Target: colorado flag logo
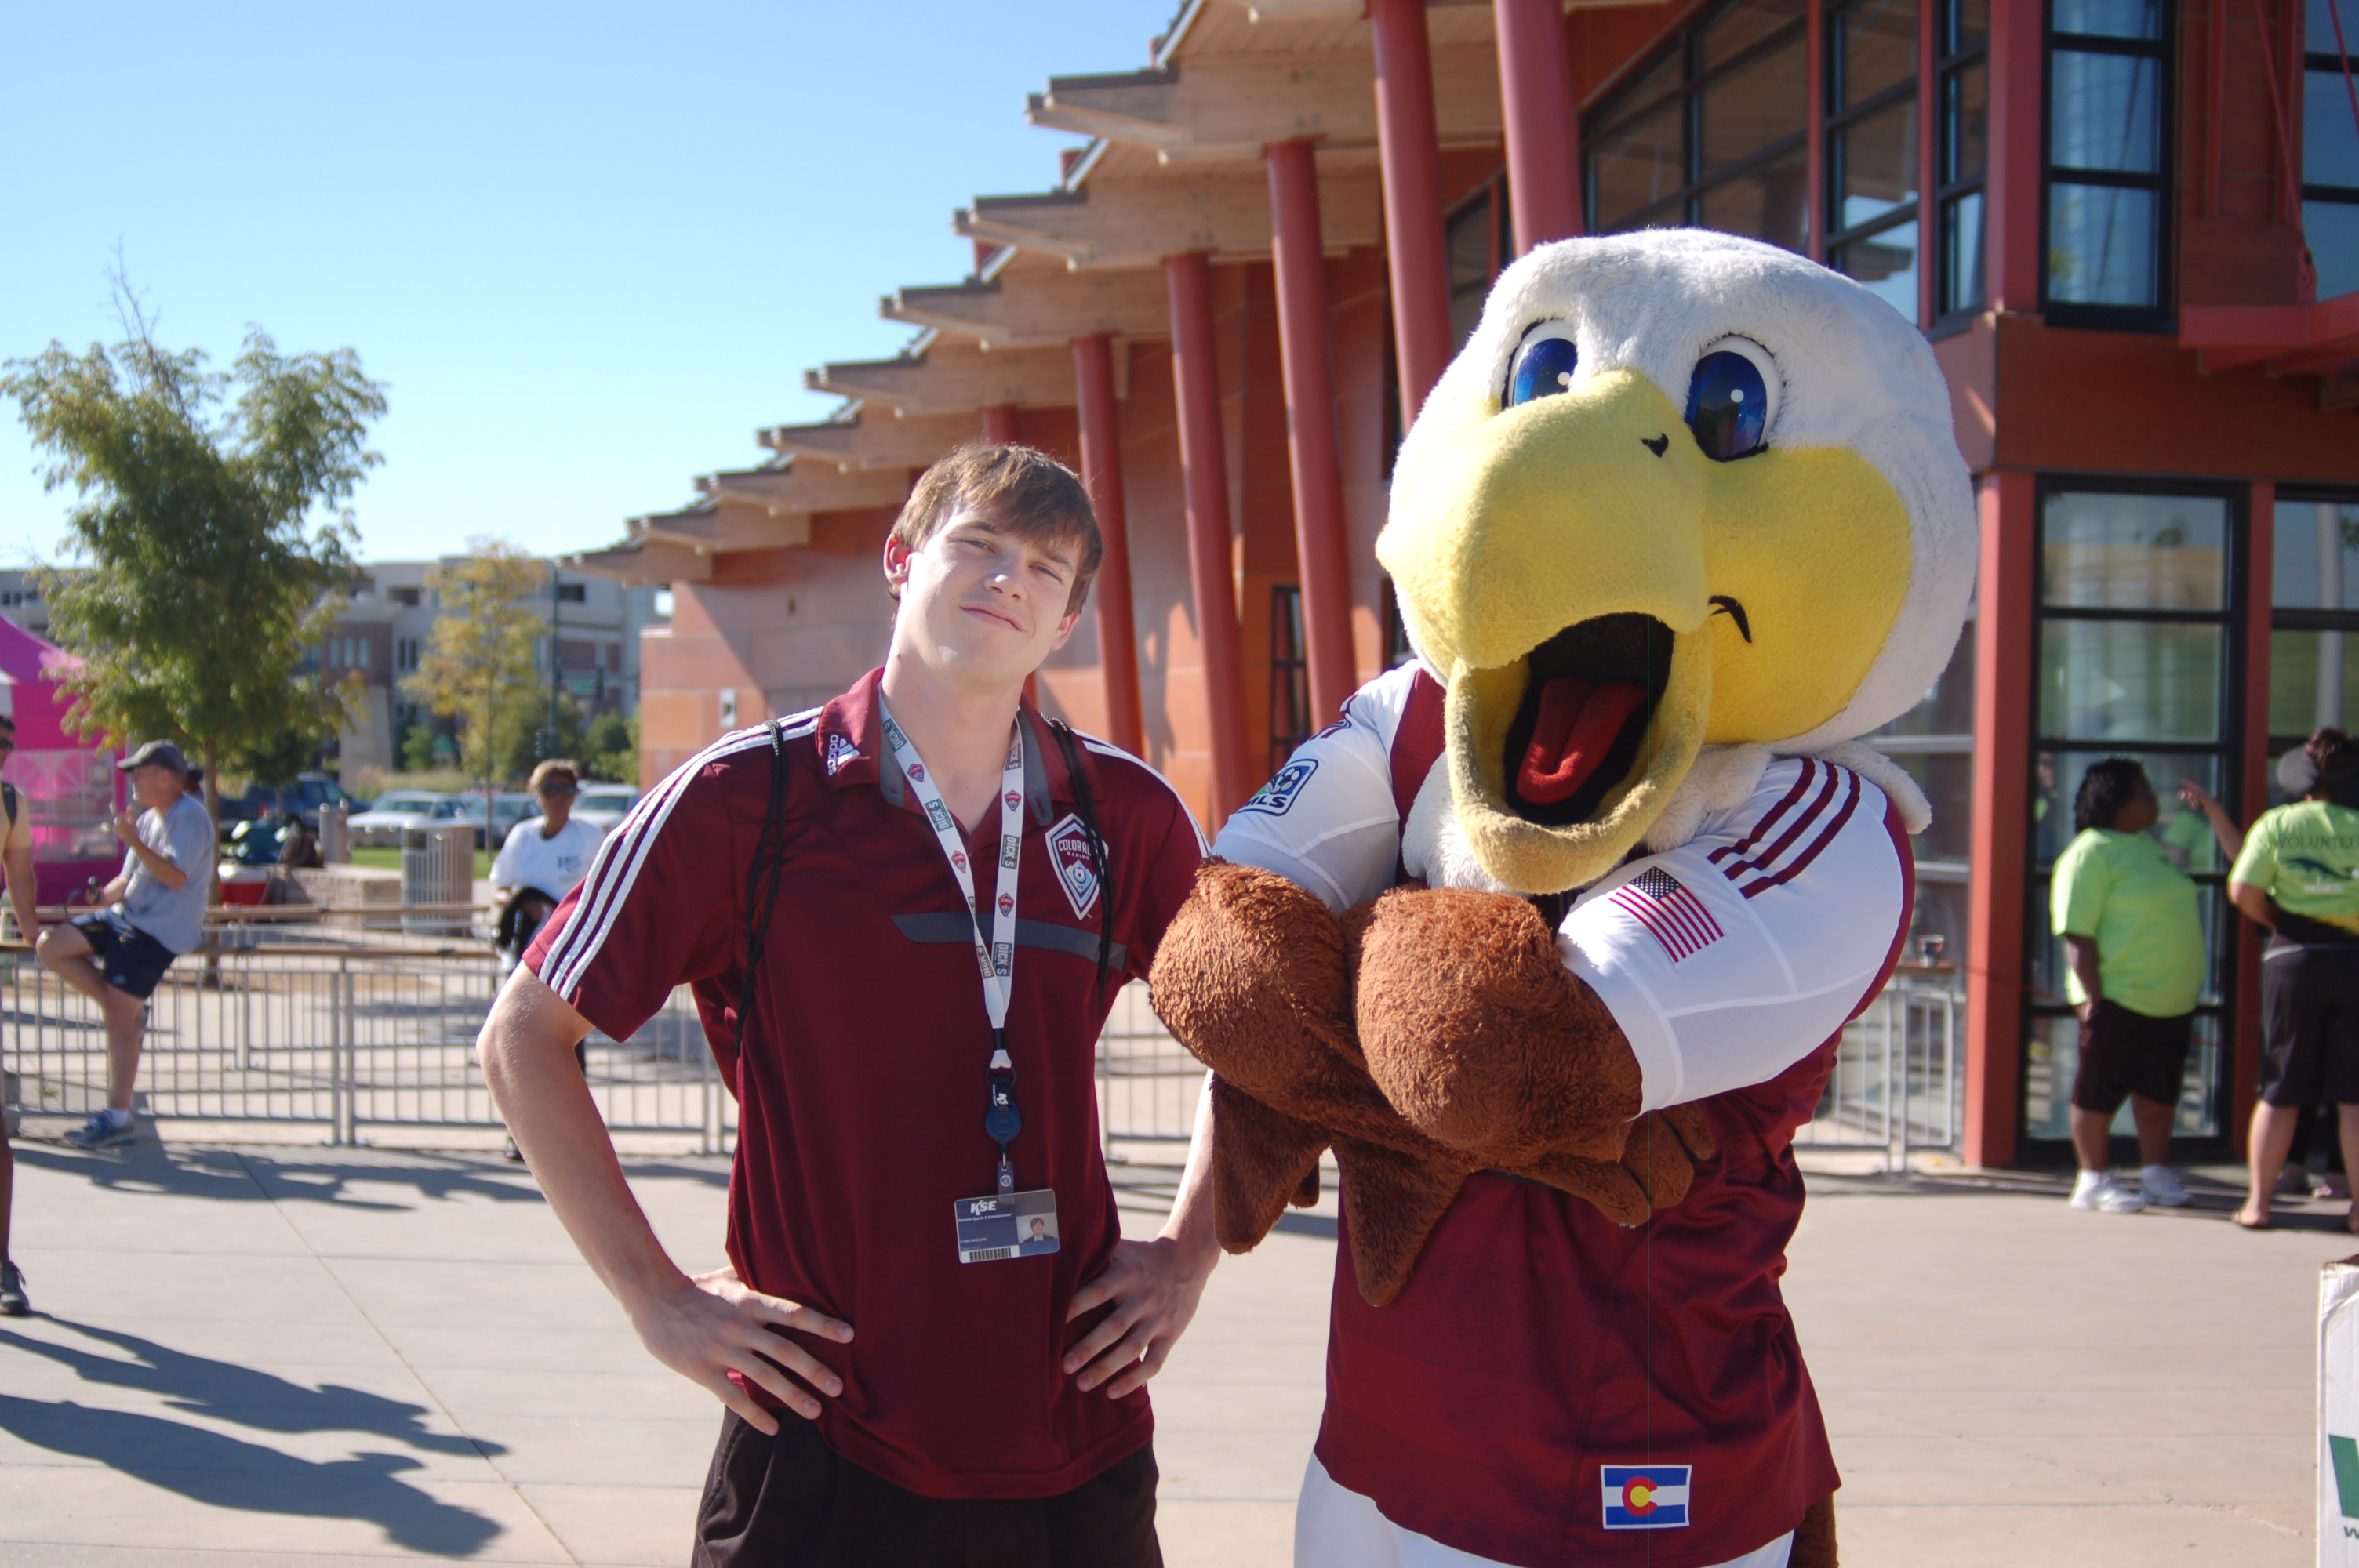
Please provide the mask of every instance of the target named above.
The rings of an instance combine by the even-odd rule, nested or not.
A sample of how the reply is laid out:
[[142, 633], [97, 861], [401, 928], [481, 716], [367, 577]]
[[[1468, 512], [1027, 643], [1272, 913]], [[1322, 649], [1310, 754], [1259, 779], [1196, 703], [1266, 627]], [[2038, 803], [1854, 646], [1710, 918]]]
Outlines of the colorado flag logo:
[[1609, 1530], [1638, 1530], [1680, 1528], [1688, 1526], [1690, 1465], [1618, 1466], [1602, 1465], [1603, 1528]]

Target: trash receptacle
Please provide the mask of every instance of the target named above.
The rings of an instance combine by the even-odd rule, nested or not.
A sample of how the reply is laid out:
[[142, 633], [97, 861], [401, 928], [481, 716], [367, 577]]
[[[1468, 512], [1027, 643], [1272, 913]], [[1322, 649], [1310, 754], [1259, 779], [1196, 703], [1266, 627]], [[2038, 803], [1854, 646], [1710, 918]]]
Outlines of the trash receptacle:
[[347, 806], [339, 802], [321, 806], [319, 816], [319, 843], [321, 864], [325, 865], [348, 864], [352, 860]]
[[[473, 827], [464, 823], [408, 829], [403, 834], [402, 901], [405, 905], [438, 904], [467, 905], [472, 903], [474, 863], [474, 834]], [[405, 914], [403, 929], [412, 933], [432, 935], [463, 935], [471, 928], [470, 917], [455, 909], [448, 914]]]

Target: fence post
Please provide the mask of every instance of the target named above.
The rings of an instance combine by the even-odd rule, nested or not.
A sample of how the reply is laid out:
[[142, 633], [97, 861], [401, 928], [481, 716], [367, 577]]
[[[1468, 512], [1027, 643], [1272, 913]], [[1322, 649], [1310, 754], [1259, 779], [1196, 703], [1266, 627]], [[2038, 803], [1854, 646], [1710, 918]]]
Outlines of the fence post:
[[332, 979], [332, 1076], [336, 1087], [334, 1143], [348, 1147], [356, 1143], [355, 1069], [353, 1048], [352, 986], [348, 957], [339, 956], [337, 970]]

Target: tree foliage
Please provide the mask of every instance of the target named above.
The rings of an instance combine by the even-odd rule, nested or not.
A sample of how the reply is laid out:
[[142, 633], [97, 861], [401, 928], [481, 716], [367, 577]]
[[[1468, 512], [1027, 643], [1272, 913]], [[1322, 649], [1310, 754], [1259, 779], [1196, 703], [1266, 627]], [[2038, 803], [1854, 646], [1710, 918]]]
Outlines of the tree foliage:
[[136, 298], [117, 276], [117, 304], [125, 341], [76, 355], [56, 341], [39, 355], [6, 362], [0, 392], [16, 399], [33, 442], [54, 460], [42, 471], [47, 487], [76, 493], [66, 524], [80, 570], [44, 574], [52, 635], [82, 661], [63, 681], [74, 699], [67, 720], [80, 731], [126, 741], [168, 737], [202, 756], [211, 773], [223, 756], [248, 756], [332, 736], [347, 719], [354, 691], [324, 683], [304, 668], [305, 654], [323, 638], [354, 575], [355, 527], [344, 503], [380, 457], [364, 447], [367, 427], [386, 409], [383, 387], [365, 377], [353, 350], [287, 355], [256, 326], [229, 373], [210, 370], [202, 351], [161, 349]]
[[489, 790], [546, 713], [547, 697], [536, 666], [536, 649], [545, 629], [534, 599], [546, 572], [542, 565], [504, 540], [471, 539], [469, 557], [437, 568], [429, 580], [441, 600], [443, 613], [436, 618], [408, 689], [437, 714], [460, 719], [463, 763]]

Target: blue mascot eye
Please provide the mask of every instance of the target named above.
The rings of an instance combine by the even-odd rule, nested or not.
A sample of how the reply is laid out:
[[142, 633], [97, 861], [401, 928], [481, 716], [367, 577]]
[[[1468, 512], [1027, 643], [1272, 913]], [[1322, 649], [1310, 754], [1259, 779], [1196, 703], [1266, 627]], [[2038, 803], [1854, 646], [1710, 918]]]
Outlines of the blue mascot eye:
[[1507, 406], [1514, 407], [1569, 390], [1578, 362], [1577, 346], [1562, 324], [1552, 324], [1538, 329], [1519, 347], [1511, 370], [1506, 401]]
[[1693, 371], [1685, 416], [1701, 450], [1714, 460], [1726, 462], [1764, 450], [1771, 406], [1769, 384], [1752, 355], [1729, 348], [1705, 353]]

